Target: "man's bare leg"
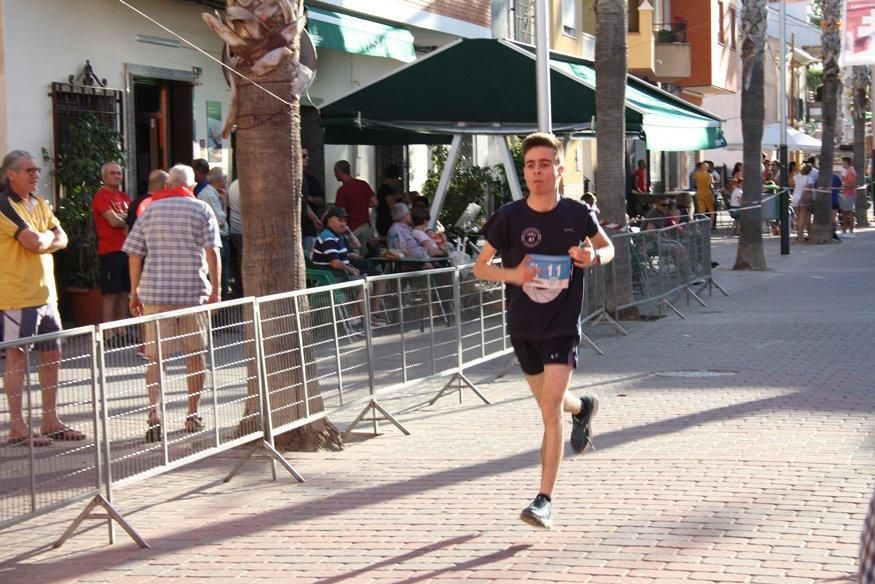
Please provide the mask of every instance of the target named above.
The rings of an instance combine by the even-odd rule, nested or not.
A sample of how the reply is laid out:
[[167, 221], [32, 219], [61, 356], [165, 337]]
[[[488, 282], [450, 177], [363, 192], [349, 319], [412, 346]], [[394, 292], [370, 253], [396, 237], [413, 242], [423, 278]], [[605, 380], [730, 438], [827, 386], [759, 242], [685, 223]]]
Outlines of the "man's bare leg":
[[203, 352], [188, 356], [186, 360], [188, 376], [186, 380], [188, 393], [188, 415], [197, 414], [201, 392], [203, 391], [206, 376], [205, 367], [205, 360]]
[[542, 467], [540, 493], [551, 496], [554, 488], [563, 454], [563, 433], [562, 412], [580, 413], [581, 401], [566, 391], [573, 370], [570, 365], [547, 364], [542, 374], [526, 377], [540, 409], [544, 426], [544, 432], [541, 449], [541, 459]]
[[22, 401], [26, 363], [25, 355], [23, 350], [14, 348], [5, 349], [6, 357], [4, 380], [4, 386], [11, 418], [9, 434], [10, 439], [26, 438], [30, 433], [27, 423], [23, 416]]

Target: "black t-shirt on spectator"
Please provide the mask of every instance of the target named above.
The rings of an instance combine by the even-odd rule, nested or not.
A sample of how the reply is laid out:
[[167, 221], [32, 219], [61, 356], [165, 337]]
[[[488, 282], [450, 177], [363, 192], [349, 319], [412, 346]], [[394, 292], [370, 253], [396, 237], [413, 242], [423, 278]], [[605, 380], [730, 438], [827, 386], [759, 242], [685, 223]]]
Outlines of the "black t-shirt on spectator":
[[397, 198], [397, 194], [391, 186], [382, 183], [377, 190], [376, 194], [378, 202], [376, 209], [376, 227], [379, 234], [384, 237], [388, 235], [388, 231], [393, 222], [391, 216], [391, 210], [386, 199], [388, 195]]
[[317, 236], [317, 230], [315, 225], [309, 218], [306, 213], [307, 205], [318, 217], [320, 213], [319, 205], [309, 201], [308, 197], [312, 196], [321, 198], [324, 202], [324, 192], [318, 180], [312, 174], [304, 173], [302, 179], [302, 196], [301, 219], [301, 225], [302, 237]]

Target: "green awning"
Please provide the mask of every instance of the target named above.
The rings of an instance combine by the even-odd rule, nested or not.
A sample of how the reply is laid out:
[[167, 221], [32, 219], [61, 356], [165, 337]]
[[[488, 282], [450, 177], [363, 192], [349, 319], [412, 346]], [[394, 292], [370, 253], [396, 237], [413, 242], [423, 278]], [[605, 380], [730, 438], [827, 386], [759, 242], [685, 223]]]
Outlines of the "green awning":
[[[642, 119], [638, 129], [643, 132], [648, 149], [658, 151], [690, 151], [723, 147], [727, 144], [718, 121], [712, 116], [697, 112], [684, 102], [630, 76], [627, 81], [625, 96], [627, 107], [641, 114]], [[594, 69], [583, 64], [551, 60], [551, 68], [570, 73], [594, 89], [596, 85], [596, 75]]]
[[[468, 134], [524, 135], [537, 129], [536, 77], [535, 56], [531, 49], [505, 40], [483, 39], [466, 39], [452, 43], [400, 68], [393, 73], [323, 106], [321, 112], [326, 144], [381, 144], [390, 138], [381, 134], [390, 131], [399, 143], [434, 143], [437, 135]], [[625, 113], [627, 132], [644, 137], [651, 150], [677, 151], [716, 148], [725, 145], [718, 118], [678, 98], [633, 77], [628, 77]], [[595, 108], [595, 74], [592, 63], [571, 57], [551, 55], [551, 111], [554, 133], [592, 134], [593, 122], [597, 122]]]
[[307, 29], [316, 47], [339, 50], [348, 53], [389, 58], [404, 62], [410, 62], [416, 59], [412, 33], [404, 29], [390, 26], [345, 14], [314, 7], [307, 7]]

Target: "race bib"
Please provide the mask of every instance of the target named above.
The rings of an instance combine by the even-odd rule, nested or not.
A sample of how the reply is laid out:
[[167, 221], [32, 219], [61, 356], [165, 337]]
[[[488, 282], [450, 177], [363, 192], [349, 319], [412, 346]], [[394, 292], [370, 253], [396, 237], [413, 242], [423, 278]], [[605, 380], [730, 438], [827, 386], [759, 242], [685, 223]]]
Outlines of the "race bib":
[[571, 256], [558, 256], [533, 254], [528, 256], [528, 264], [538, 269], [538, 274], [534, 280], [523, 285], [523, 290], [531, 300], [540, 303], [547, 303], [558, 297], [561, 291], [569, 287], [571, 274]]
[[544, 255], [534, 254], [528, 256], [529, 264], [538, 269], [538, 275], [531, 284], [539, 288], [556, 289], [563, 289], [568, 288], [571, 275], [571, 259], [569, 255], [561, 256]]

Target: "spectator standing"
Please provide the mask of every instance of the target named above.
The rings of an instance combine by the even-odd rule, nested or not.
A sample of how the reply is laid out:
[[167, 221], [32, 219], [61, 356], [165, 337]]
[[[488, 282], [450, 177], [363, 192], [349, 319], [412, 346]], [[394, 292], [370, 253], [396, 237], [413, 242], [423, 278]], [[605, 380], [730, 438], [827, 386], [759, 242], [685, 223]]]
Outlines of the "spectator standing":
[[301, 222], [302, 244], [305, 257], [309, 257], [317, 234], [322, 230], [323, 224], [319, 217], [320, 210], [324, 205], [324, 193], [321, 186], [316, 177], [306, 172], [309, 164], [309, 152], [306, 148], [302, 148], [302, 167], [303, 171], [302, 184]]
[[716, 229], [716, 217], [714, 201], [714, 196], [712, 188], [713, 184], [712, 176], [707, 167], [707, 163], [703, 161], [698, 163], [693, 177], [694, 179], [696, 195], [696, 214], [705, 214], [711, 218], [712, 230]]
[[817, 165], [817, 158], [814, 156], [810, 156], [806, 162], [810, 166], [810, 170], [809, 174], [812, 184], [812, 188], [816, 187], [819, 176], [819, 168]]
[[128, 195], [120, 190], [123, 175], [121, 166], [114, 162], [106, 162], [101, 169], [102, 187], [94, 194], [91, 207], [97, 235], [97, 249], [100, 266], [100, 287], [102, 294], [102, 318], [104, 322], [125, 319], [128, 315], [128, 298], [130, 287], [127, 256], [121, 251], [126, 237], [128, 228], [126, 220], [131, 199]]
[[207, 176], [210, 169], [208, 162], [203, 158], [193, 160], [191, 168], [193, 169], [196, 183], [194, 190], [193, 189], [194, 195], [198, 195], [202, 189], [208, 185], [208, 180]]
[[[572, 413], [571, 447], [581, 453], [591, 442], [591, 421], [598, 408], [598, 400], [593, 396], [575, 397], [567, 390], [577, 359], [577, 347], [580, 340], [579, 318], [584, 294], [584, 268], [613, 260], [613, 245], [587, 206], [559, 195], [558, 189], [563, 171], [561, 143], [551, 134], [538, 133], [527, 136], [522, 145], [525, 181], [530, 191], [528, 198], [502, 206], [490, 220], [486, 243], [474, 266], [474, 275], [482, 280], [507, 282], [508, 328], [513, 348], [540, 410], [544, 428], [540, 451], [541, 479], [538, 494], [519, 516], [525, 523], [549, 529], [553, 525], [552, 498], [563, 453], [563, 411]], [[502, 266], [491, 264], [497, 252], [501, 254]], [[549, 272], [553, 278], [535, 281], [540, 274]], [[541, 264], [533, 266], [531, 254], [537, 254]], [[580, 247], [588, 239], [592, 246]]]
[[636, 192], [644, 193], [648, 193], [650, 190], [649, 182], [647, 176], [647, 165], [646, 161], [642, 159], [637, 162], [637, 169], [635, 172], [634, 184]]
[[850, 157], [843, 157], [842, 162], [844, 172], [841, 179], [840, 206], [842, 221], [842, 232], [846, 238], [854, 238], [856, 193], [857, 183], [857, 175], [853, 165], [853, 159]]
[[359, 241], [361, 246], [357, 251], [362, 256], [366, 255], [366, 242], [373, 232], [370, 222], [370, 208], [377, 205], [375, 195], [368, 183], [352, 176], [349, 161], [341, 160], [334, 165], [335, 178], [342, 183], [337, 192], [335, 206], [345, 209], [348, 215], [348, 224], [352, 232]]
[[[0, 340], [9, 341], [60, 331], [62, 326], [57, 306], [57, 294], [54, 277], [53, 252], [67, 247], [68, 239], [56, 216], [43, 198], [36, 194], [41, 171], [33, 155], [25, 151], [15, 150], [6, 155], [0, 168], [3, 189], [0, 193], [0, 303]], [[6, 348], [4, 384], [10, 416], [9, 443], [30, 443], [34, 446], [49, 446], [55, 440], [83, 440], [84, 434], [65, 425], [59, 418], [57, 410], [58, 375], [61, 358], [60, 339], [35, 345], [39, 355], [38, 376], [42, 389], [42, 412], [41, 435], [34, 434], [28, 426], [22, 410], [22, 397], [27, 360], [22, 348]]]
[[733, 189], [730, 195], [729, 202], [729, 213], [733, 221], [731, 233], [734, 235], [738, 233], [738, 221], [740, 220], [743, 194], [743, 178], [739, 176], [732, 180]]
[[228, 212], [227, 216], [229, 227], [229, 240], [230, 244], [229, 263], [230, 274], [229, 279], [231, 283], [233, 297], [238, 298], [242, 297], [244, 293], [242, 275], [243, 243], [243, 226], [241, 208], [239, 181], [234, 179], [228, 188]]
[[398, 188], [401, 182], [401, 171], [399, 167], [395, 165], [390, 165], [385, 168], [383, 183], [378, 187], [376, 195], [377, 199], [376, 216], [376, 226], [378, 234], [383, 237], [387, 237], [390, 228], [392, 224], [391, 209], [395, 204], [399, 202], [398, 192]]
[[164, 170], [157, 169], [150, 172], [148, 179], [147, 191], [136, 198], [129, 207], [126, 222], [130, 231], [137, 219], [142, 213], [140, 208], [143, 203], [151, 200], [152, 195], [165, 189], [168, 174]]
[[222, 271], [221, 291], [223, 295], [229, 294], [228, 272], [229, 252], [229, 228], [226, 211], [228, 198], [227, 189], [227, 176], [221, 167], [216, 166], [209, 171], [207, 175], [208, 184], [196, 195], [198, 199], [207, 203], [215, 214], [219, 230], [222, 247], [220, 252]]
[[326, 205], [324, 188], [318, 178], [309, 172], [310, 155], [307, 148], [302, 148], [303, 179], [308, 190], [308, 200], [312, 209], [318, 218], [324, 214]]
[[792, 177], [793, 185], [793, 191], [791, 199], [791, 206], [793, 207], [796, 217], [797, 243], [807, 240], [807, 233], [810, 220], [810, 209], [814, 202], [814, 198], [812, 189], [814, 185], [810, 175], [812, 168], [807, 164], [802, 167], [800, 171]]
[[[132, 289], [130, 300], [131, 313], [135, 316], [150, 315], [221, 300], [221, 266], [219, 252], [221, 242], [217, 220], [209, 205], [195, 197], [192, 190], [195, 184], [192, 167], [177, 165], [170, 169], [167, 189], [153, 195], [153, 202], [137, 222], [122, 248], [129, 257]], [[177, 343], [181, 340], [186, 355], [188, 402], [188, 410], [184, 427], [189, 434], [201, 430], [204, 424], [198, 413], [198, 406], [205, 379], [205, 356], [207, 321], [206, 313], [162, 320], [162, 356], [178, 350]], [[146, 441], [153, 442], [162, 440], [161, 398], [156, 327], [151, 322], [146, 328], [145, 356], [147, 360], [146, 381], [150, 407], [147, 422]]]

